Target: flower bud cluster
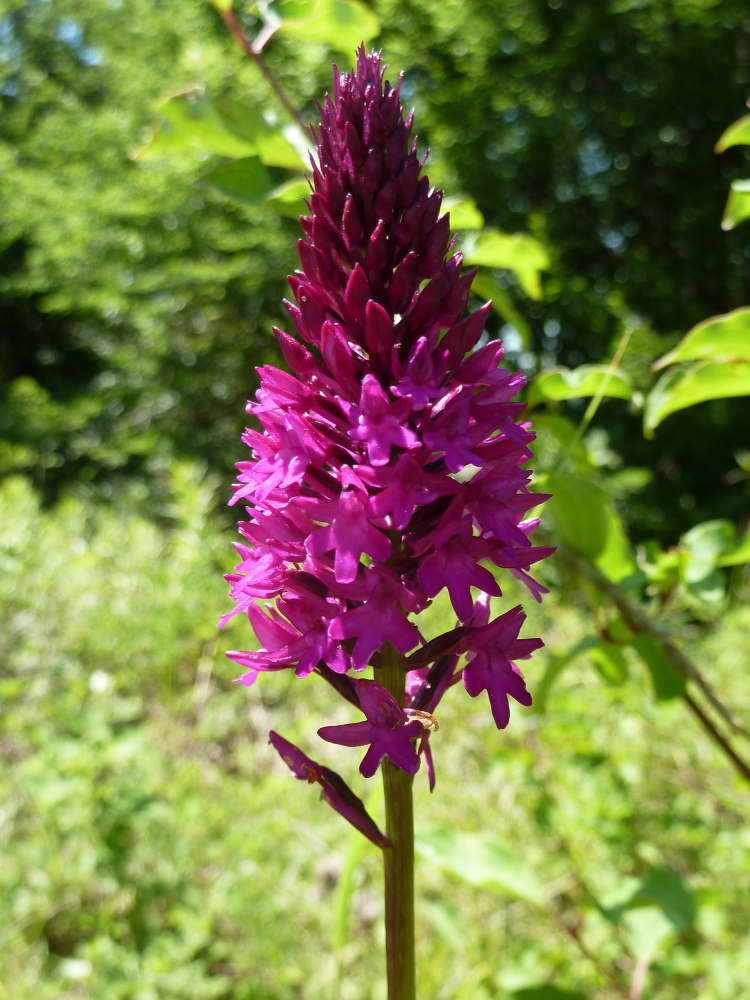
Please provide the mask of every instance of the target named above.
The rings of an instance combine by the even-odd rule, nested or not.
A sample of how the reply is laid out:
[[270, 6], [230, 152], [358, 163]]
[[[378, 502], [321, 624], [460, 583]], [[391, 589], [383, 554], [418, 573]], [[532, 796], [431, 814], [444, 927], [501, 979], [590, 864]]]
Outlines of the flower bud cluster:
[[[240, 681], [251, 685], [261, 672], [292, 669], [300, 678], [317, 671], [366, 714], [366, 722], [321, 729], [323, 739], [351, 746], [369, 745], [361, 770], [372, 775], [384, 754], [410, 775], [420, 766], [417, 746], [429, 756], [429, 733], [420, 717], [433, 710], [445, 690], [462, 678], [471, 697], [486, 690], [497, 727], [508, 725], [508, 696], [526, 705], [531, 701], [516, 663], [541, 645], [540, 640], [517, 638], [524, 616], [520, 607], [489, 621], [489, 597], [502, 595], [489, 563], [521, 579], [538, 599], [544, 589], [527, 574], [530, 566], [552, 550], [533, 546], [529, 537], [539, 520], [527, 514], [545, 498], [528, 490], [531, 429], [517, 420], [524, 405], [513, 399], [526, 382], [522, 374], [501, 368], [501, 342], [480, 343], [490, 302], [464, 318], [474, 272], [462, 273], [462, 254], [452, 251], [448, 214], [441, 214], [442, 192], [431, 189], [417, 156], [411, 116], [404, 120], [397, 87], [384, 81], [379, 55], [360, 50], [355, 73], [334, 75], [333, 93], [320, 108], [308, 216], [301, 219], [304, 236], [298, 245], [301, 269], [289, 278], [294, 300], [286, 303], [297, 337], [275, 330], [290, 373], [269, 366], [260, 369], [260, 390], [247, 409], [262, 429], [247, 429], [243, 439], [252, 456], [241, 463], [233, 501], [247, 505], [248, 518], [240, 523], [239, 564], [229, 578], [236, 612], [248, 615], [262, 649], [228, 654], [245, 669]], [[443, 635], [428, 640], [410, 619], [446, 589], [459, 624]], [[396, 649], [409, 676], [403, 709], [376, 679], [385, 654]], [[376, 680], [356, 677], [370, 665]]]

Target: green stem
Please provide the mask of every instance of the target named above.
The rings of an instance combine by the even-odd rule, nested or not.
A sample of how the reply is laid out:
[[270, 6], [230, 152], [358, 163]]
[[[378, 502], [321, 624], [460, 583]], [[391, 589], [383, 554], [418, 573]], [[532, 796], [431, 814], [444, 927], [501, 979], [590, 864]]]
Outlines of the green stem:
[[[412, 790], [413, 778], [392, 765], [386, 757], [382, 764], [385, 797], [386, 833], [393, 846], [384, 850], [386, 954], [387, 964], [388, 1000], [416, 1000], [416, 984], [414, 936], [414, 827]], [[402, 707], [404, 703], [406, 672], [398, 664], [398, 657], [395, 650], [389, 650], [384, 666], [380, 670], [380, 680]]]

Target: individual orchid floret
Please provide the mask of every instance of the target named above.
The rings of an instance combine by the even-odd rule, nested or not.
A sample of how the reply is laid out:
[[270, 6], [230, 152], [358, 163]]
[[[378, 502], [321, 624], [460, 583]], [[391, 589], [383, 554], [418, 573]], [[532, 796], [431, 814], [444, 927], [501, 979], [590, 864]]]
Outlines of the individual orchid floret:
[[523, 676], [514, 661], [527, 658], [544, 643], [539, 639], [519, 639], [518, 635], [526, 617], [519, 605], [488, 624], [471, 630], [458, 648], [466, 654], [467, 662], [463, 672], [464, 686], [471, 697], [477, 697], [483, 690], [487, 691], [494, 720], [499, 730], [506, 728], [510, 719], [509, 696], [522, 705], [530, 706], [533, 700], [526, 688]]
[[388, 538], [370, 523], [365, 513], [365, 509], [368, 498], [367, 494], [361, 491], [345, 489], [341, 493], [335, 514], [329, 526], [317, 529], [311, 533], [306, 542], [306, 550], [313, 556], [320, 556], [330, 551], [334, 552], [334, 568], [336, 580], [341, 583], [350, 583], [355, 580], [360, 569], [360, 560], [363, 552], [377, 562], [384, 562], [391, 555], [392, 547]]
[[408, 600], [403, 587], [392, 573], [384, 569], [370, 569], [366, 577], [369, 598], [358, 606], [343, 613], [331, 622], [328, 633], [334, 640], [356, 639], [352, 653], [352, 666], [358, 670], [364, 669], [374, 654], [387, 642], [391, 643], [398, 652], [407, 653], [419, 643], [420, 637], [417, 627], [407, 619], [400, 609]]
[[382, 466], [389, 463], [392, 446], [411, 448], [419, 446], [417, 434], [404, 423], [410, 409], [408, 401], [391, 402], [375, 377], [369, 374], [364, 377], [362, 384], [360, 405], [356, 408], [350, 406], [346, 407], [350, 418], [356, 418], [356, 426], [348, 432], [350, 437], [365, 444], [369, 463], [374, 466]]
[[419, 756], [412, 741], [424, 731], [421, 721], [411, 719], [386, 689], [375, 681], [359, 680], [356, 686], [366, 721], [345, 725], [324, 727], [318, 730], [318, 736], [329, 742], [349, 747], [370, 746], [360, 765], [360, 772], [365, 777], [372, 777], [384, 756], [388, 756], [395, 765], [406, 773], [412, 775], [419, 769]]

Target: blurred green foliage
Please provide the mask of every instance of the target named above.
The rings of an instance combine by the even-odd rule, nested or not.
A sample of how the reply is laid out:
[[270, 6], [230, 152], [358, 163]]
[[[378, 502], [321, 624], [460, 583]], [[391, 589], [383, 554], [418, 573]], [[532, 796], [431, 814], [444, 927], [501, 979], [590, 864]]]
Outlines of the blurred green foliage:
[[[266, 750], [266, 734], [283, 704], [285, 733], [307, 746], [315, 707], [329, 713], [327, 691], [278, 675], [248, 692], [233, 687], [222, 652], [249, 639], [236, 621], [217, 636], [213, 622], [227, 609], [220, 574], [229, 568], [228, 519], [217, 511], [239, 448], [243, 401], [255, 391], [255, 366], [277, 358], [270, 326], [283, 321], [284, 275], [294, 269], [304, 138], [209, 4], [110, 0], [7, 0], [0, 12], [0, 372], [0, 751], [0, 825], [5, 852], [0, 872], [0, 999], [382, 1000], [379, 861]], [[598, 587], [561, 560], [544, 568], [554, 594], [530, 615], [529, 630], [549, 643], [529, 669], [536, 705], [499, 738], [480, 703], [448, 700], [436, 749], [440, 795], [418, 791], [421, 992], [438, 1000], [556, 1000], [627, 995], [648, 969], [647, 990], [667, 1000], [749, 999], [747, 813], [750, 797], [704, 732], [685, 722], [686, 679], [664, 650], [663, 635], [679, 638], [740, 718], [750, 708], [748, 586], [749, 392], [745, 322], [750, 295], [742, 179], [749, 170], [740, 110], [750, 88], [750, 21], [741, 0], [591, 0], [271, 0], [236, 7], [244, 31], [265, 41], [263, 57], [306, 123], [317, 121], [310, 99], [329, 87], [331, 53], [345, 66], [359, 37], [377, 38], [416, 111], [421, 147], [432, 146], [430, 177], [447, 190], [466, 261], [480, 265], [475, 291], [496, 301], [487, 329], [534, 378], [527, 395], [539, 435], [536, 489], [553, 491], [543, 529], [649, 615], [655, 630], [642, 632]], [[329, 747], [332, 762], [363, 795], [352, 754]], [[428, 634], [450, 627], [449, 611], [439, 602], [427, 612]]]
[[[0, 198], [0, 322], [7, 333], [0, 345], [0, 375], [8, 387], [0, 405], [0, 471], [28, 471], [51, 499], [68, 483], [88, 484], [108, 495], [137, 476], [156, 500], [168, 489], [166, 469], [174, 456], [198, 458], [226, 474], [234, 459], [242, 402], [254, 389], [254, 366], [276, 353], [269, 328], [281, 321], [284, 275], [293, 269], [298, 225], [264, 205], [240, 205], [195, 181], [223, 164], [209, 138], [187, 154], [166, 155], [165, 125], [157, 136], [165, 155], [130, 159], [153, 134], [158, 102], [181, 88], [230, 115], [238, 102], [270, 141], [291, 123], [254, 63], [244, 57], [209, 4], [49, 0], [6, 0], [0, 20]], [[420, 142], [432, 148], [430, 176], [454, 196], [470, 196], [466, 213], [491, 227], [466, 252], [485, 251], [493, 229], [536, 237], [546, 249], [542, 287], [537, 272], [487, 271], [476, 291], [495, 298], [500, 310], [489, 329], [506, 337], [512, 359], [535, 371], [608, 359], [624, 321], [636, 329], [622, 366], [641, 390], [649, 384], [648, 364], [698, 322], [749, 302], [747, 232], [718, 228], [730, 179], [747, 174], [747, 149], [736, 144], [718, 157], [711, 151], [723, 130], [739, 116], [750, 85], [750, 24], [742, 0], [575, 4], [545, 0], [397, 0], [369, 4], [240, 4], [239, 18], [250, 36], [266, 31], [265, 60], [307, 122], [316, 121], [310, 98], [328, 87], [331, 46], [346, 48], [355, 22], [364, 37], [376, 32], [394, 72], [405, 70], [404, 98], [417, 105]], [[598, 425], [623, 466], [652, 467], [652, 479], [622, 501], [622, 514], [636, 538], [658, 535], [664, 543], [706, 517], [739, 517], [748, 494], [734, 481], [750, 410], [747, 399], [712, 401], [665, 423], [654, 442], [642, 440], [639, 418], [623, 403], [607, 403]], [[258, 192], [289, 177], [275, 151], [266, 162]], [[293, 217], [300, 192], [295, 188], [274, 203]]]
[[[212, 625], [226, 605], [217, 565], [225, 559], [227, 533], [213, 510], [215, 486], [199, 467], [174, 467], [164, 527], [125, 509], [71, 499], [45, 513], [28, 481], [10, 478], [0, 488], [0, 625], [1, 661], [0, 898], [0, 997], [4, 1000], [74, 1000], [294, 1000], [383, 1000], [380, 855], [317, 799], [316, 789], [296, 783], [265, 743], [272, 724], [308, 747], [319, 719], [349, 722], [352, 710], [321, 684], [276, 674], [248, 692], [234, 687], [222, 651], [247, 640], [247, 630], [235, 623], [217, 636]], [[483, 704], [455, 691], [442, 708], [435, 746], [439, 789], [430, 797], [422, 774], [417, 782], [420, 987], [425, 998], [459, 1000], [562, 995], [551, 989], [602, 1000], [616, 996], [602, 968], [629, 982], [638, 959], [652, 961], [647, 988], [664, 1000], [742, 1000], [750, 996], [746, 930], [750, 915], [747, 815], [750, 798], [711, 743], [688, 723], [680, 701], [654, 702], [644, 662], [624, 648], [630, 683], [622, 684], [603, 673], [588, 644], [530, 710], [515, 709], [512, 727], [499, 736]], [[746, 605], [729, 612], [698, 641], [697, 656], [738, 711], [750, 710], [750, 680], [744, 663], [750, 624]], [[556, 596], [530, 610], [529, 634], [544, 634], [548, 647], [528, 667], [529, 684], [536, 693], [554, 660], [590, 634], [590, 616]], [[381, 816], [380, 787], [360, 780], [352, 752], [332, 747], [325, 756]], [[425, 626], [439, 629], [450, 611], [438, 602]], [[585, 957], [564, 927], [575, 928], [595, 962]]]

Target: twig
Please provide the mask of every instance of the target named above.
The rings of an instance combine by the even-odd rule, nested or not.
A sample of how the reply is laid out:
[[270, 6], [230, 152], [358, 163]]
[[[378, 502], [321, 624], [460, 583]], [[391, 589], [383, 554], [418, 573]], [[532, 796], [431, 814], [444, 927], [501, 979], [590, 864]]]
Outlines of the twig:
[[307, 135], [307, 128], [298, 111], [291, 102], [278, 81], [266, 64], [261, 55], [244, 32], [233, 10], [215, 3], [214, 5], [228, 28], [247, 54], [256, 64], [268, 82], [287, 111]]
[[749, 739], [750, 735], [746, 729], [736, 722], [729, 711], [720, 700], [708, 682], [692, 662], [671, 640], [669, 631], [651, 620], [638, 606], [634, 604], [624, 589], [606, 577], [588, 561], [563, 546], [559, 546], [556, 553], [557, 557], [577, 573], [584, 576], [609, 597], [615, 605], [626, 623], [634, 632], [651, 637], [682, 676], [694, 682], [702, 691], [712, 706], [733, 731]]
[[649, 956], [638, 959], [635, 967], [629, 995], [629, 1000], [641, 1000], [650, 963]]
[[[710, 703], [726, 723], [737, 733], [748, 737], [747, 731], [736, 722], [692, 661], [671, 642], [667, 631], [655, 623], [635, 604], [621, 587], [611, 581], [586, 560], [561, 545], [556, 554], [559, 559], [575, 572], [585, 577], [610, 598], [619, 611], [623, 619], [633, 632], [651, 637], [665, 656], [685, 679], [692, 681], [701, 689]], [[738, 754], [726, 738], [722, 735], [686, 691], [682, 697], [716, 744], [725, 754], [745, 780], [750, 781], [750, 767]]]
[[570, 926], [567, 922], [551, 905], [546, 910], [557, 926], [562, 930], [573, 940], [580, 951], [593, 965], [601, 975], [605, 977], [620, 996], [626, 1000], [630, 1000], [630, 993], [614, 972], [600, 962], [598, 958], [591, 952], [581, 937], [579, 928]]
[[750, 767], [737, 754], [728, 742], [689, 694], [685, 692], [683, 697], [688, 706], [715, 742], [722, 748], [724, 752], [732, 761], [736, 770], [750, 783]]

